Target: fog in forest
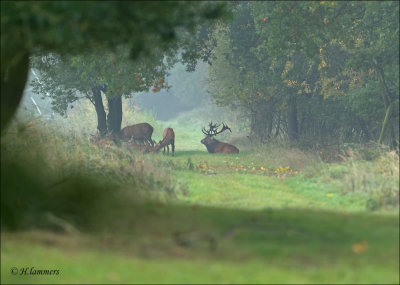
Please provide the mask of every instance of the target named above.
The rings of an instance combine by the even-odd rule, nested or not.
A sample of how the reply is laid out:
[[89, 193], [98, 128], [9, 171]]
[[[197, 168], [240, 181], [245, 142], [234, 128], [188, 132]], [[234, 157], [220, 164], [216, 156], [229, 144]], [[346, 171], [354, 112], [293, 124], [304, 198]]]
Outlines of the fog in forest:
[[1, 12], [1, 279], [1, 283], [84, 283], [243, 283], [247, 284], [399, 283], [399, 2], [395, 1], [113, 1], [97, 2], [57, 1], [51, 2], [1, 1]]

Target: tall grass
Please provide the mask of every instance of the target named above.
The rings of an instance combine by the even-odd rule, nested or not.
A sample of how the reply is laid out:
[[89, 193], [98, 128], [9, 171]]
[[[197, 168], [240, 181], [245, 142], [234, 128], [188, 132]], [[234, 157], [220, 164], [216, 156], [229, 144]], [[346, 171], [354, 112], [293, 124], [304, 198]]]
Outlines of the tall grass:
[[242, 137], [242, 138], [234, 140], [243, 152], [252, 153], [259, 159], [262, 159], [268, 165], [274, 168], [285, 166], [289, 166], [291, 169], [298, 170], [303, 170], [305, 169], [317, 161], [318, 161], [318, 154], [310, 150], [304, 150], [284, 142], [272, 142], [262, 143], [253, 141], [249, 141], [247, 137]]
[[[71, 127], [63, 133], [55, 130], [59, 122], [51, 123], [42, 120], [25, 117], [21, 117], [8, 128], [1, 138], [1, 197], [2, 225], [11, 229], [31, 227], [54, 226], [54, 219], [48, 220], [49, 215], [64, 220], [83, 229], [108, 226], [114, 223], [110, 218], [119, 213], [117, 209], [129, 209], [136, 202], [148, 200], [163, 200], [168, 199], [174, 191], [175, 183], [173, 177], [165, 170], [158, 168], [151, 159], [145, 159], [141, 153], [133, 152], [123, 147], [116, 146], [112, 141], [105, 140], [95, 143], [91, 142], [90, 136], [85, 135], [85, 127], [75, 130]], [[71, 135], [73, 130], [75, 135]]]
[[304, 175], [307, 177], [317, 177], [324, 184], [329, 185], [333, 185], [337, 188], [341, 189], [341, 193], [344, 195], [350, 194], [355, 195], [368, 195], [368, 200], [366, 206], [368, 210], [381, 210], [379, 209], [389, 210], [398, 209], [399, 205], [399, 154], [395, 151], [390, 151], [383, 147], [376, 146], [367, 150], [347, 147], [343, 153], [341, 162], [325, 163], [321, 160], [313, 164], [305, 170]]

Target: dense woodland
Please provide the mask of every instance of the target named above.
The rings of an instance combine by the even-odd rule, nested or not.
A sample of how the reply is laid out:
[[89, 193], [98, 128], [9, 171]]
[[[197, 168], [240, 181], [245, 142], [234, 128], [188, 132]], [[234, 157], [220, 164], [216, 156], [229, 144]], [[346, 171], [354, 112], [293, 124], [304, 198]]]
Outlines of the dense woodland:
[[[182, 54], [154, 50], [151, 56], [138, 60], [133, 64], [127, 61], [129, 49], [120, 48], [113, 53], [106, 52], [94, 53], [90, 51], [83, 55], [60, 56], [55, 53], [33, 57], [32, 66], [40, 76], [33, 81], [34, 91], [51, 97], [54, 110], [63, 115], [70, 104], [81, 98], [88, 98], [93, 104], [98, 116], [98, 130], [102, 135], [109, 131], [117, 132], [121, 129], [122, 113], [122, 98], [129, 98], [136, 92], [151, 90], [157, 92], [171, 84], [165, 80], [172, 65], [178, 61], [187, 63], [187, 70], [195, 69], [194, 59], [203, 59], [209, 63], [209, 80], [211, 96], [219, 106], [227, 106], [249, 122], [249, 138], [261, 141], [281, 139], [306, 146], [353, 142], [383, 142], [395, 148], [398, 143], [399, 118], [398, 51], [398, 7], [396, 2], [261, 2], [237, 2], [228, 5], [233, 21], [202, 25], [194, 37], [182, 33], [182, 47], [190, 51]], [[199, 95], [188, 88], [186, 101], [199, 103]], [[110, 112], [106, 115], [101, 97], [101, 91], [105, 93]], [[188, 86], [187, 82], [174, 81], [173, 86]], [[196, 55], [192, 50], [194, 38], [197, 43]]]
[[[323, 143], [378, 140], [381, 133], [385, 138], [385, 142], [395, 146], [398, 135], [398, 68], [398, 5], [392, 2], [379, 3], [375, 2], [279, 2], [257, 3], [241, 3], [234, 7], [235, 20], [228, 25], [221, 25], [213, 33], [216, 42], [215, 55], [215, 63], [211, 69], [211, 77], [216, 87], [214, 97], [219, 104], [240, 108], [251, 118], [251, 135], [261, 140], [265, 140], [282, 135], [292, 141], [305, 139], [309, 144], [315, 141]], [[382, 132], [382, 124], [387, 113], [387, 134]]]

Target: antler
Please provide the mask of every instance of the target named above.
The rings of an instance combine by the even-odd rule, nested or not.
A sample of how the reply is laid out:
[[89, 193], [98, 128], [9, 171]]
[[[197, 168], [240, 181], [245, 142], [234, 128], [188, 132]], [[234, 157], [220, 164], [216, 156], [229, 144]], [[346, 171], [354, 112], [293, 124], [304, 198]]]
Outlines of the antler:
[[230, 128], [224, 123], [222, 123], [223, 125], [222, 129], [218, 132], [215, 133], [215, 135], [222, 133], [223, 131], [228, 130], [231, 132], [232, 132]]
[[218, 125], [217, 127], [217, 124], [213, 124], [212, 121], [209, 124], [209, 128], [207, 131], [203, 126], [202, 132], [206, 135], [210, 136], [214, 136], [216, 134], [217, 128], [220, 126]]
[[220, 125], [214, 124], [212, 124], [212, 120], [209, 124], [210, 130], [211, 133], [212, 131], [213, 135], [216, 135], [217, 131], [217, 130]]
[[210, 135], [209, 131], [206, 131], [204, 127], [203, 126], [202, 131], [205, 135]]
[[216, 135], [221, 133], [226, 130], [230, 130], [228, 131], [232, 132], [230, 128], [224, 123], [222, 123], [223, 125], [222, 129], [219, 131], [217, 131], [217, 130], [220, 125], [214, 124], [213, 125], [212, 120], [209, 124], [209, 129], [207, 130], [203, 127], [202, 131], [205, 135], [210, 136], [216, 136]]

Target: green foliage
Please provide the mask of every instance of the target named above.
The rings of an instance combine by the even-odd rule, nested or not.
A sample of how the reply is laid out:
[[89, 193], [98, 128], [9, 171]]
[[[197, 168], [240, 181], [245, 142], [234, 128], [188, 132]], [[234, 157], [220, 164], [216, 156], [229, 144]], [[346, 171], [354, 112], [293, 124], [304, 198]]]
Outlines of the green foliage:
[[[107, 50], [118, 51], [121, 45], [127, 47], [126, 51], [131, 59], [137, 59], [143, 56], [152, 57], [161, 51], [178, 50], [185, 51], [185, 47], [179, 45], [176, 34], [180, 31], [192, 31], [198, 26], [209, 20], [214, 20], [224, 15], [224, 3], [206, 2], [131, 2], [94, 3], [90, 2], [83, 3], [74, 1], [40, 2], [31, 3], [23, 2], [6, 1], [1, 3], [1, 63], [2, 109], [2, 129], [16, 110], [23, 93], [24, 87], [26, 83], [29, 66], [29, 55], [47, 55], [51, 53], [62, 55], [88, 53]], [[124, 92], [124, 86], [119, 85], [114, 87]], [[81, 75], [83, 79], [89, 79], [84, 71]], [[197, 54], [190, 56], [196, 62]]]
[[41, 56], [34, 58], [32, 66], [36, 71], [37, 76], [31, 83], [34, 92], [48, 97], [52, 99], [53, 109], [60, 114], [64, 115], [70, 104], [81, 98], [87, 98], [93, 102], [93, 89], [98, 86], [107, 86], [106, 94], [108, 98], [125, 95], [128, 96], [133, 92], [138, 92], [147, 90], [152, 86], [163, 87], [163, 80], [167, 67], [163, 62], [163, 54], [160, 53], [152, 58], [140, 59], [130, 63], [126, 49], [119, 49], [117, 53], [103, 52], [94, 52], [72, 56], [59, 56], [55, 55]]
[[60, 52], [82, 51], [96, 47], [116, 48], [121, 42], [130, 45], [130, 54], [136, 58], [142, 53], [151, 53], [154, 49], [154, 43], [158, 43], [157, 46], [164, 46], [175, 39], [177, 28], [185, 28], [192, 29], [206, 20], [218, 18], [223, 12], [224, 3], [198, 2], [194, 3], [162, 2], [162, 4], [155, 2], [121, 2], [99, 3], [72, 1], [42, 2], [31, 3], [7, 1], [1, 4], [2, 18], [2, 48], [14, 46], [24, 40], [23, 47], [29, 50], [38, 48]]
[[[214, 30], [214, 38], [217, 43], [210, 71], [213, 87], [212, 95], [217, 104], [234, 108], [240, 106], [244, 115], [248, 117], [250, 122], [250, 136], [262, 141], [286, 138], [300, 138], [299, 142], [311, 145], [357, 141], [377, 140], [384, 113], [391, 101], [398, 107], [398, 41], [394, 39], [398, 33], [398, 3], [394, 2], [346, 3], [321, 1], [323, 2], [254, 2], [234, 4], [230, 6], [235, 17], [232, 22], [220, 25]], [[397, 120], [393, 118], [390, 136], [386, 141], [392, 145], [398, 136]], [[298, 135], [290, 136], [291, 132], [298, 132]]]

